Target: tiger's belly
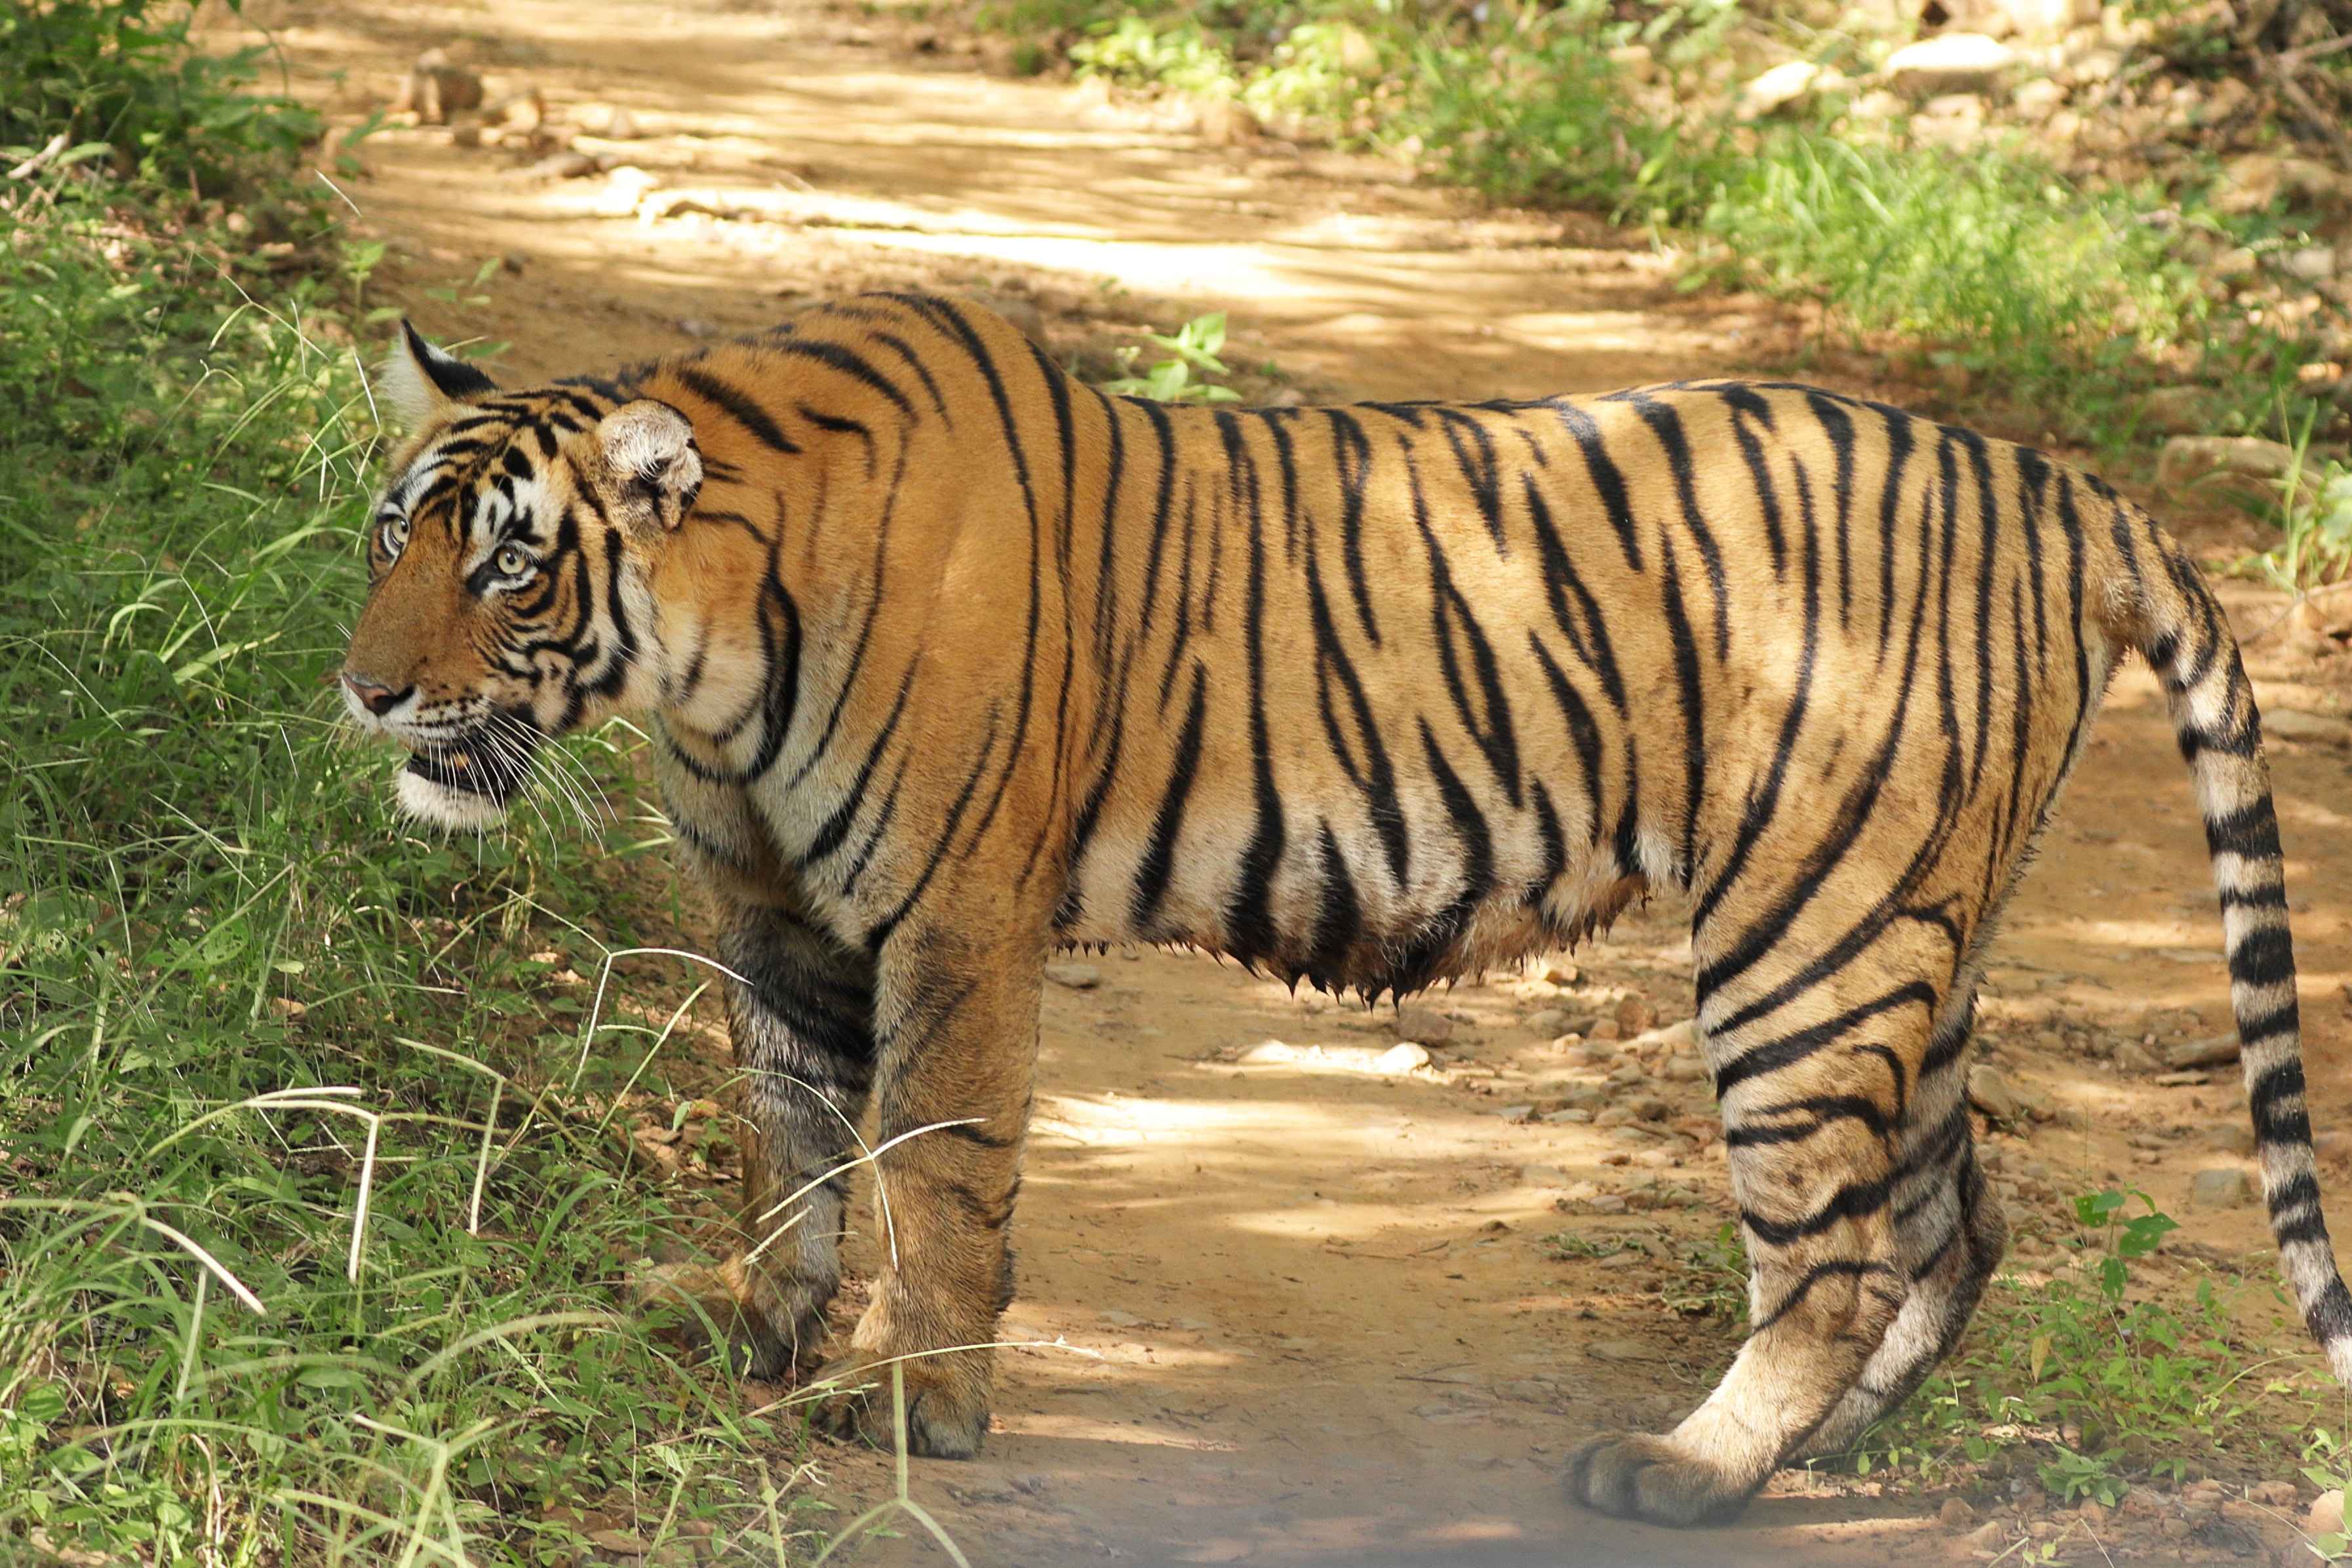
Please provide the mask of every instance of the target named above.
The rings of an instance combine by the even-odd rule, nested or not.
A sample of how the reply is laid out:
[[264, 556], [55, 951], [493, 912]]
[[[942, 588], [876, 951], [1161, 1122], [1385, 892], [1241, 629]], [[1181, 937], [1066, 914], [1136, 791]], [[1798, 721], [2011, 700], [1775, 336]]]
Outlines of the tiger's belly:
[[1398, 790], [1394, 815], [1379, 819], [1355, 791], [1314, 791], [1261, 798], [1246, 773], [1192, 784], [1171, 812], [1166, 789], [1119, 815], [1146, 830], [1097, 833], [1076, 859], [1055, 932], [1065, 945], [1165, 942], [1220, 953], [1285, 978], [1339, 991], [1409, 993], [1446, 978], [1473, 973], [1576, 942], [1611, 921], [1651, 885], [1642, 868], [1626, 866], [1579, 820], [1564, 822], [1550, 803], [1478, 799], [1458, 779]]

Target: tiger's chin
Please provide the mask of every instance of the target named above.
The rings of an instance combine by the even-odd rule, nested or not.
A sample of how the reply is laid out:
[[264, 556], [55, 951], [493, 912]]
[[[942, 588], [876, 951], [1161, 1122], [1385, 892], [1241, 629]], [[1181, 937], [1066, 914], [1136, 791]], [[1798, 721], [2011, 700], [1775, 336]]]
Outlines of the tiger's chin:
[[395, 794], [400, 809], [410, 817], [450, 830], [484, 830], [501, 823], [505, 815], [505, 803], [478, 792], [444, 784], [417, 772], [413, 763], [396, 774]]
[[510, 799], [524, 782], [528, 754], [520, 742], [487, 745], [470, 738], [413, 754], [397, 776], [396, 795], [401, 809], [413, 817], [450, 829], [485, 830], [501, 821]]

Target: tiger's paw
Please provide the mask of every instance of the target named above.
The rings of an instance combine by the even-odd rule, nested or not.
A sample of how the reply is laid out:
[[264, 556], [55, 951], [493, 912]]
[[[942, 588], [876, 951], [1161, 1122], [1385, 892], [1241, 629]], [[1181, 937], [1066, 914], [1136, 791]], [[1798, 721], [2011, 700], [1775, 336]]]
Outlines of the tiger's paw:
[[631, 1282], [639, 1310], [663, 1313], [669, 1336], [690, 1350], [709, 1350], [723, 1356], [728, 1367], [744, 1376], [763, 1380], [785, 1379], [802, 1362], [813, 1360], [824, 1334], [824, 1307], [830, 1289], [776, 1283], [746, 1268], [739, 1257], [716, 1266], [680, 1264], [645, 1267]]
[[896, 1362], [871, 1351], [856, 1350], [823, 1368], [802, 1385], [804, 1391], [824, 1389], [813, 1421], [816, 1429], [841, 1439], [862, 1439], [887, 1451], [896, 1447], [892, 1378], [894, 1370], [902, 1372], [905, 1385], [907, 1447], [914, 1456], [958, 1459], [975, 1457], [991, 1420], [987, 1352], [970, 1351], [908, 1357]]
[[1667, 1525], [1685, 1526], [1726, 1520], [1743, 1508], [1755, 1488], [1743, 1478], [1727, 1475], [1721, 1468], [1691, 1453], [1671, 1437], [1638, 1433], [1612, 1433], [1588, 1438], [1570, 1450], [1567, 1471], [1567, 1488], [1572, 1500], [1613, 1516]]

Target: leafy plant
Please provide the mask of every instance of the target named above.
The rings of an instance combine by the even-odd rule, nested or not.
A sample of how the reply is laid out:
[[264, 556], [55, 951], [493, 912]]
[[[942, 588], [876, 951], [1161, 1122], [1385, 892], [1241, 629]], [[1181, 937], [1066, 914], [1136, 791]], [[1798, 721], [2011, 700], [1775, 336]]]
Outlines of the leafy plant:
[[154, 186], [209, 195], [247, 189], [275, 175], [320, 132], [319, 118], [289, 98], [250, 93], [265, 52], [257, 47], [219, 56], [192, 47], [189, 34], [197, 6], [155, 0], [45, 0], [0, 8], [0, 157], [12, 162], [31, 157], [54, 138], [62, 139], [68, 160], [96, 154], [107, 158], [117, 174]]
[[2304, 1395], [2288, 1378], [2263, 1375], [2272, 1363], [2252, 1362], [2233, 1342], [2231, 1295], [2201, 1278], [2184, 1302], [2136, 1288], [2133, 1266], [2154, 1254], [2177, 1224], [2142, 1193], [2106, 1190], [2077, 1196], [2073, 1210], [2079, 1230], [2053, 1278], [2027, 1286], [2011, 1275], [1996, 1279], [1959, 1353], [1935, 1374], [1919, 1394], [1869, 1432], [1848, 1458], [1859, 1472], [1894, 1467], [1934, 1479], [1960, 1466], [1989, 1467], [2012, 1458], [2027, 1465], [2046, 1491], [2064, 1500], [2116, 1501], [2136, 1478], [2184, 1478], [2224, 1452], [2251, 1459], [2272, 1455], [2276, 1433], [2300, 1427]]
[[1726, 1220], [1712, 1236], [1685, 1246], [1682, 1252], [1680, 1277], [1662, 1291], [1663, 1303], [1673, 1311], [1686, 1317], [1715, 1317], [1729, 1324], [1744, 1323], [1748, 1318], [1749, 1269], [1738, 1226]]
[[1648, 1245], [1639, 1237], [1621, 1233], [1589, 1236], [1561, 1231], [1541, 1237], [1538, 1244], [1549, 1257], [1556, 1260], [1592, 1260], [1631, 1253], [1647, 1255]]
[[1141, 375], [1133, 374], [1135, 362], [1142, 355], [1140, 347], [1130, 345], [1117, 351], [1119, 367], [1129, 374], [1103, 383], [1103, 390], [1117, 395], [1143, 396], [1160, 401], [1213, 403], [1236, 401], [1240, 395], [1228, 386], [1196, 378], [1202, 374], [1226, 375], [1230, 370], [1217, 355], [1225, 342], [1225, 315], [1221, 311], [1192, 318], [1172, 334], [1147, 333], [1148, 341], [1169, 353]]

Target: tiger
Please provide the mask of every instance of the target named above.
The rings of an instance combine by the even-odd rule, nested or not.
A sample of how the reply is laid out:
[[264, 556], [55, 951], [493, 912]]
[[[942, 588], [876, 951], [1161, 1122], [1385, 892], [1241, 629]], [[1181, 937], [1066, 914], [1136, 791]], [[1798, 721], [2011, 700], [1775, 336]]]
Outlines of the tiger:
[[[405, 430], [367, 531], [371, 584], [340, 673], [351, 720], [407, 749], [395, 790], [408, 813], [456, 829], [497, 822], [546, 742], [621, 713], [642, 721], [677, 847], [710, 900], [746, 1122], [740, 1251], [663, 1279], [751, 1376], [816, 1375], [825, 1431], [887, 1437], [887, 1367], [904, 1374], [904, 1440], [918, 1456], [971, 1457], [987, 1432], [1048, 956], [1064, 949], [1176, 943], [1375, 1005], [1580, 941], [1653, 894], [1688, 901], [1699, 1038], [1723, 1123], [1729, 1190], [1749, 1264], [1748, 1336], [1710, 1394], [1668, 1432], [1594, 1432], [1565, 1461], [1569, 1498], [1607, 1513], [1677, 1526], [1734, 1515], [1780, 1466], [1845, 1450], [1954, 1349], [2005, 1248], [2007, 1222], [1976, 1153], [1965, 1076], [1987, 946], [2121, 660], [2137, 653], [2159, 678], [2199, 803], [2220, 904], [2248, 1102], [2282, 1269], [2336, 1375], [2352, 1377], [2352, 1310], [2324, 1221], [2308, 1121], [2281, 844], [2255, 700], [2225, 614], [2179, 543], [2116, 489], [2042, 453], [1836, 391], [1775, 380], [1697, 380], [1584, 396], [1251, 408], [1115, 396], [1076, 379], [1002, 315], [958, 298], [876, 292], [814, 306], [768, 331], [622, 370], [510, 392], [404, 324], [381, 381]], [[818, 1367], [867, 1111], [891, 1242], [845, 1346]]]

